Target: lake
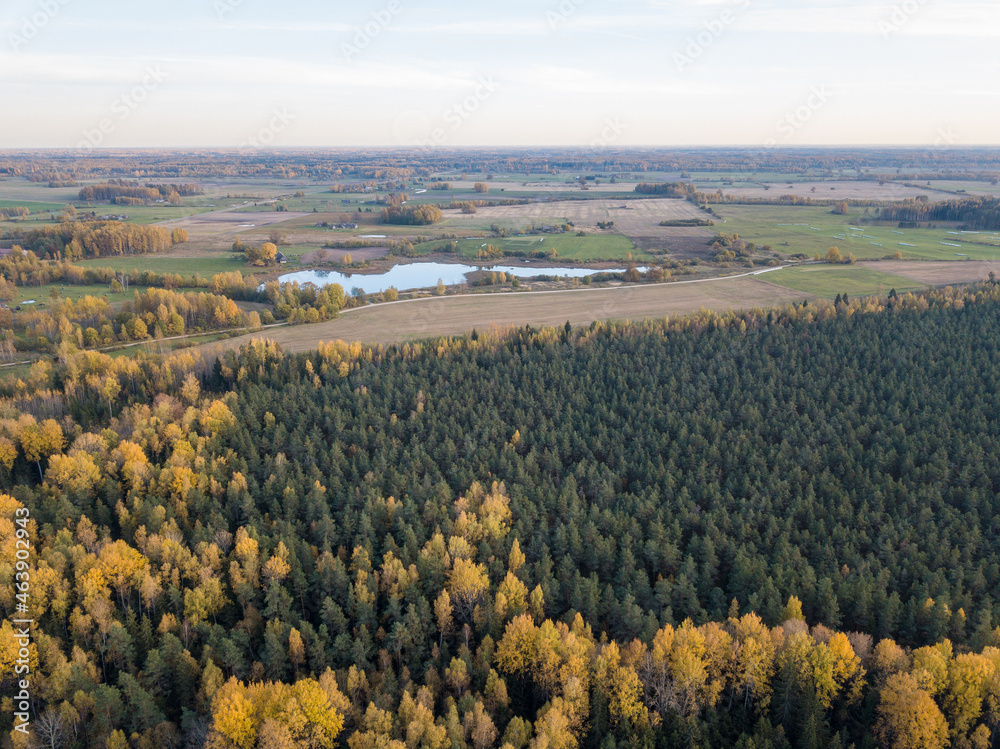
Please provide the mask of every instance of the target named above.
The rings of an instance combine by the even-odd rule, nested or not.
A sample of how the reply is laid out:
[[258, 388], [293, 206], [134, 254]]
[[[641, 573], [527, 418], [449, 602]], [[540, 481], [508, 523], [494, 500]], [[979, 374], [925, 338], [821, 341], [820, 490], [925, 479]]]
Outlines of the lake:
[[520, 278], [529, 278], [543, 275], [563, 277], [580, 278], [606, 272], [619, 273], [624, 272], [626, 268], [602, 269], [519, 266], [477, 266], [455, 263], [426, 262], [397, 265], [382, 274], [344, 273], [333, 271], [302, 271], [280, 276], [279, 282], [286, 283], [296, 282], [300, 284], [310, 283], [320, 287], [336, 283], [341, 285], [348, 294], [356, 287], [368, 294], [380, 293], [392, 287], [400, 291], [435, 287], [440, 279], [447, 287], [467, 283], [466, 275], [476, 271], [497, 272]]

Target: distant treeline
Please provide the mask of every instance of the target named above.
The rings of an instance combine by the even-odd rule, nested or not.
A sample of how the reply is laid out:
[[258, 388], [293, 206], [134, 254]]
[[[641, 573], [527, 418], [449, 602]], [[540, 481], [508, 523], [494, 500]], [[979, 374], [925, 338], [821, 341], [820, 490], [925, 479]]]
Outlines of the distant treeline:
[[995, 185], [1000, 181], [1000, 177], [996, 171], [983, 172], [964, 171], [966, 172], [950, 172], [943, 174], [939, 172], [917, 173], [895, 173], [891, 175], [875, 175], [876, 179], [885, 182], [920, 181], [938, 181], [942, 180], [955, 181], [971, 181], [990, 182]]
[[505, 206], [520, 205], [524, 205], [531, 204], [533, 201], [529, 199], [505, 199], [503, 200], [481, 200], [459, 201], [454, 201], [448, 204], [446, 208], [453, 209], [461, 209], [467, 205], [471, 205], [476, 208]]
[[730, 195], [719, 190], [715, 192], [700, 192], [693, 183], [683, 182], [671, 182], [669, 183], [642, 183], [636, 186], [635, 193], [685, 199], [699, 206], [710, 204], [785, 205], [797, 205], [820, 206], [833, 205], [834, 201], [829, 199], [818, 199], [790, 194], [774, 198], [766, 198]]
[[[765, 198], [725, 194], [720, 190], [708, 193], [699, 191], [694, 184], [685, 182], [672, 182], [668, 183], [642, 183], [636, 186], [635, 193], [685, 199], [697, 205], [718, 204], [775, 205], [819, 206], [833, 205], [835, 201], [831, 199], [818, 199], [790, 194], [774, 198]], [[869, 205], [879, 203], [879, 201], [849, 201], [853, 204]]]
[[995, 230], [1000, 229], [1000, 198], [988, 196], [932, 203], [914, 200], [910, 200], [881, 207], [878, 212], [879, 220], [909, 222], [934, 221], [959, 222], [971, 229], [982, 229]]
[[359, 249], [377, 247], [388, 247], [390, 251], [407, 252], [413, 250], [413, 244], [405, 240], [370, 240], [355, 238], [349, 239], [333, 239], [327, 242], [323, 246], [324, 249]]
[[674, 198], [679, 198], [686, 199], [697, 192], [696, 188], [692, 183], [684, 182], [670, 182], [668, 183], [641, 183], [636, 186], [634, 190], [637, 194], [657, 195]]
[[382, 210], [381, 223], [392, 225], [414, 225], [418, 226], [429, 225], [441, 220], [443, 214], [439, 207], [432, 205], [392, 205]]
[[653, 172], [709, 171], [739, 174], [770, 173], [812, 175], [829, 179], [877, 179], [879, 175], [905, 171], [939, 179], [1000, 172], [1000, 152], [996, 149], [938, 149], [916, 148], [882, 149], [850, 148], [770, 149], [715, 149], [613, 148], [479, 149], [443, 148], [427, 149], [370, 148], [362, 151], [323, 149], [297, 149], [291, 152], [256, 151], [250, 154], [245, 148], [213, 152], [208, 159], [202, 150], [112, 150], [88, 153], [84, 159], [72, 151], [36, 151], [6, 152], [0, 159], [0, 174], [29, 177], [41, 175], [45, 182], [54, 173], [71, 175], [78, 180], [120, 177], [176, 181], [223, 177], [290, 179], [312, 178], [327, 181], [401, 181], [445, 175], [447, 179], [493, 174], [550, 174], [592, 172], [611, 174], [621, 179], [638, 178]]
[[199, 195], [205, 193], [200, 186], [193, 184], [149, 184], [142, 186], [137, 182], [133, 182], [122, 180], [112, 180], [108, 182], [84, 187], [79, 191], [79, 199], [83, 201], [104, 201], [128, 205], [141, 204], [158, 200], [171, 200], [173, 195], [177, 197]]
[[75, 186], [77, 178], [75, 174], [64, 172], [54, 171], [47, 173], [35, 173], [27, 177], [29, 181], [35, 183], [48, 182], [50, 187], [55, 185], [62, 186]]
[[707, 227], [716, 225], [714, 221], [706, 219], [673, 219], [671, 220], [665, 220], [660, 222], [660, 226], [667, 227]]
[[[719, 190], [715, 192], [700, 192], [692, 183], [667, 183], [643, 183], [636, 186], [635, 193], [686, 199], [698, 206], [717, 205], [755, 205], [833, 207], [835, 213], [846, 214], [849, 207], [875, 208], [880, 210], [879, 217], [885, 220], [923, 221], [930, 220], [967, 222], [975, 228], [1000, 228], [1000, 199], [991, 197], [960, 199], [933, 204], [923, 196], [902, 201], [893, 200], [816, 198], [794, 194], [785, 194], [771, 198], [745, 195], [732, 195]], [[707, 224], [684, 224], [663, 222], [661, 226], [680, 225], [711, 225]]]

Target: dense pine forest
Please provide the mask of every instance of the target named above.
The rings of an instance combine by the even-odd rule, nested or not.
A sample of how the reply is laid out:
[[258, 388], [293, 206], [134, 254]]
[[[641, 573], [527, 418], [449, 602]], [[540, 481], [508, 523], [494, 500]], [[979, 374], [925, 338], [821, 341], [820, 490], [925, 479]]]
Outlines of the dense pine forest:
[[35, 739], [50, 747], [349, 747], [353, 749], [573, 749], [577, 747], [1000, 747], [1000, 287], [991, 282], [964, 289], [644, 323], [498, 332], [386, 348], [330, 343], [311, 354], [290, 356], [263, 342], [211, 362], [185, 356], [128, 360], [64, 351], [57, 365], [38, 365], [0, 401], [0, 653], [5, 695], [3, 727], [15, 747], [30, 743], [14, 727], [15, 668], [22, 643], [8, 619], [18, 618], [16, 542], [30, 538], [31, 706]]

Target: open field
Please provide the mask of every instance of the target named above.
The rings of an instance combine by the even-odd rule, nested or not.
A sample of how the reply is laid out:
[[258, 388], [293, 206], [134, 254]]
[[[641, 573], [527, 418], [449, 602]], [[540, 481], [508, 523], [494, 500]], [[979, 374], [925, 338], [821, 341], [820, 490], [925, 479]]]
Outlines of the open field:
[[[224, 200], [226, 195], [244, 195], [265, 199], [292, 194], [299, 189], [305, 192], [328, 190], [328, 186], [309, 186], [297, 182], [242, 178], [238, 179], [202, 179], [171, 176], [163, 177], [153, 175], [137, 180], [142, 184], [183, 183], [197, 183], [204, 191], [204, 195], [184, 198], [185, 203], [204, 201], [211, 203]], [[104, 181], [99, 179], [80, 180], [75, 187], [49, 188], [47, 182], [32, 182], [24, 177], [0, 180], [0, 192], [6, 199], [39, 201], [60, 204], [77, 203], [81, 188]]]
[[571, 222], [576, 230], [591, 231], [600, 222], [611, 221], [615, 223], [614, 231], [631, 239], [639, 250], [667, 249], [673, 251], [703, 245], [714, 235], [709, 228], [663, 227], [659, 225], [662, 220], [704, 218], [708, 215], [687, 201], [674, 199], [644, 199], [640, 200], [577, 200], [482, 208], [474, 215], [463, 215], [458, 211], [445, 211], [445, 218], [433, 228], [442, 231], [480, 231], [494, 224], [511, 231], [520, 231], [530, 226], [559, 225]]
[[174, 206], [162, 204], [147, 206], [121, 206], [102, 204], [78, 204], [77, 210], [81, 218], [86, 219], [92, 211], [98, 216], [107, 215], [128, 215], [127, 223], [144, 224], [151, 224], [177, 221], [193, 216], [218, 210], [210, 205], [186, 205]]
[[[303, 254], [299, 258], [301, 263], [308, 264], [326, 264], [336, 262], [342, 262], [345, 255], [350, 254], [354, 262], [379, 259], [388, 255], [390, 247], [365, 247], [363, 248], [333, 249], [314, 249]], [[282, 252], [294, 257], [295, 251], [285, 251], [289, 248], [281, 247]], [[433, 243], [436, 245], [441, 243]]]
[[[445, 297], [430, 297], [419, 300], [357, 308], [332, 321], [312, 325], [273, 329], [266, 336], [290, 351], [306, 351], [315, 348], [319, 342], [339, 339], [383, 344], [408, 341], [443, 335], [458, 335], [476, 329], [487, 330], [493, 326], [558, 325], [568, 321], [576, 325], [584, 325], [596, 320], [644, 319], [687, 314], [704, 307], [720, 311], [785, 304], [806, 299], [808, 295], [752, 277], [737, 279], [649, 286], [634, 286], [560, 292], [536, 292], [525, 294], [491, 294]], [[234, 338], [216, 345], [227, 349], [236, 348], [262, 336], [257, 334]]]
[[65, 208], [65, 204], [19, 200], [13, 200], [5, 199], [0, 201], [0, 208], [22, 207], [28, 208], [32, 213], [54, 211], [60, 211]]
[[[731, 186], [715, 184], [710, 185], [715, 189], [722, 189], [724, 193], [745, 198], [761, 198], [774, 199], [784, 195], [791, 195], [824, 200], [834, 199], [881, 200], [903, 200], [907, 198], [915, 198], [919, 195], [928, 195], [931, 201], [948, 198], [942, 194], [894, 183], [888, 183], [881, 185], [874, 181], [834, 181], [778, 181], [762, 184], [735, 184]], [[695, 184], [704, 190], [710, 186], [695, 180]]]
[[[179, 256], [199, 257], [207, 253], [227, 251], [238, 236], [247, 244], [258, 244], [267, 240], [271, 230], [284, 222], [313, 214], [286, 212], [244, 213], [229, 209], [223, 209], [166, 222], [161, 225], [167, 229], [182, 228], [189, 232], [189, 241], [170, 250], [169, 254]], [[300, 244], [302, 243], [290, 238], [291, 243]]]
[[[688, 170], [686, 178], [698, 184], [707, 183], [771, 183], [785, 185], [803, 183], [819, 183], [836, 181], [840, 182], [849, 181], [859, 174], [854, 169], [841, 169], [836, 180], [826, 176], [824, 171], [810, 168], [802, 172], [793, 173], [763, 170], [719, 171], [705, 171], [697, 169]], [[666, 173], [664, 179], [659, 181], [668, 181], [680, 179], [679, 172]], [[643, 181], [649, 182], [654, 180], [644, 178]]]
[[[527, 325], [589, 324], [592, 320], [652, 318], [686, 314], [705, 308], [721, 310], [774, 306], [809, 299], [830, 298], [845, 292], [850, 296], [884, 294], [894, 287], [899, 292], [919, 289], [927, 285], [948, 285], [984, 279], [992, 269], [1000, 274], [1000, 262], [916, 262], [881, 261], [851, 266], [809, 265], [770, 271], [757, 276], [649, 286], [634, 286], [522, 294], [504, 293], [423, 298], [419, 300], [363, 307], [343, 313], [339, 318], [322, 324], [273, 329], [268, 336], [290, 351], [309, 351], [322, 341], [341, 340], [387, 344], [444, 335], [459, 335], [474, 329]], [[260, 334], [232, 338], [212, 347], [237, 348]]]
[[11, 306], [22, 304], [26, 301], [33, 300], [37, 303], [32, 308], [44, 310], [51, 306], [52, 301], [51, 294], [53, 288], [57, 290], [61, 300], [70, 300], [76, 302], [88, 295], [107, 299], [112, 304], [118, 304], [132, 298], [135, 292], [144, 293], [148, 287], [136, 286], [131, 286], [127, 292], [121, 293], [112, 293], [107, 285], [77, 285], [49, 284], [44, 286], [30, 287], [18, 287], [18, 296], [12, 301]]
[[609, 178], [585, 181], [589, 190], [582, 190], [579, 181], [572, 175], [554, 175], [552, 180], [539, 180], [535, 175], [529, 180], [505, 179], [446, 180], [452, 185], [449, 191], [429, 191], [439, 194], [450, 195], [457, 192], [466, 195], [473, 194], [475, 182], [484, 182], [491, 188], [487, 194], [478, 194], [476, 198], [483, 199], [509, 197], [509, 193], [529, 193], [533, 192], [546, 193], [579, 193], [596, 192], [631, 193], [640, 181], [646, 181], [646, 178], [627, 181], [616, 180], [613, 184]]
[[[934, 180], [929, 183], [928, 188], [933, 188], [950, 192], [955, 194], [949, 197], [959, 198], [973, 196], [1000, 196], [1000, 185], [995, 185], [990, 182], [960, 181]], [[943, 200], [950, 196], [940, 196]]]
[[822, 298], [833, 298], [839, 294], [846, 293], [850, 296], [884, 295], [894, 288], [898, 292], [915, 290], [923, 287], [923, 283], [863, 266], [847, 266], [809, 265], [779, 270], [767, 275], [769, 281], [784, 287]]
[[0, 181], [0, 194], [6, 199], [23, 205], [23, 201], [28, 201], [57, 204], [61, 207], [78, 200], [79, 192], [82, 185], [90, 183], [81, 183], [75, 187], [49, 188], [45, 182], [32, 182], [23, 178], [17, 178]]
[[[126, 223], [145, 225], [176, 221], [202, 213], [212, 212], [217, 209], [210, 207], [155, 205], [151, 206], [119, 206], [103, 204], [77, 204], [78, 216], [79, 220], [92, 220], [107, 215], [117, 216], [122, 215], [127, 216]], [[20, 229], [25, 231], [58, 224], [59, 215], [65, 206], [61, 205], [53, 209], [46, 209], [44, 213], [30, 215], [27, 219], [0, 222], [0, 229]], [[33, 206], [38, 204], [24, 203], [25, 206], [35, 210]]]
[[[269, 179], [251, 179], [243, 178], [237, 179], [218, 178], [194, 180], [204, 191], [204, 198], [211, 198], [210, 202], [216, 202], [221, 207], [245, 200], [249, 197], [263, 199], [272, 199], [282, 195], [290, 195], [300, 190], [306, 193], [327, 190], [327, 186], [308, 185], [295, 181], [277, 181]], [[154, 181], [179, 181], [171, 178], [171, 180], [151, 180]]]
[[863, 216], [863, 209], [853, 208], [848, 216], [834, 215], [827, 207], [791, 206], [745, 206], [727, 205], [715, 207], [717, 214], [726, 220], [712, 228], [719, 231], [739, 234], [742, 238], [760, 245], [771, 244], [775, 251], [787, 254], [825, 255], [831, 246], [837, 246], [843, 253], [850, 252], [860, 259], [882, 259], [900, 252], [904, 259], [949, 260], [968, 258], [975, 260], [1000, 259], [1000, 235], [988, 231], [977, 234], [959, 234], [953, 227], [898, 229], [895, 224], [852, 226], [851, 221]]
[[105, 267], [127, 272], [139, 272], [145, 270], [161, 273], [179, 274], [184, 277], [190, 277], [199, 274], [207, 278], [216, 273], [239, 270], [245, 273], [252, 270], [240, 255], [218, 253], [214, 256], [206, 257], [182, 257], [163, 254], [111, 257], [82, 261], [78, 264], [84, 267]]
[[18, 362], [9, 364], [0, 365], [0, 378], [8, 379], [27, 379], [29, 375], [32, 364], [26, 364]]
[[891, 261], [864, 262], [863, 266], [921, 283], [933, 286], [968, 283], [986, 280], [991, 272], [1000, 276], [1000, 261], [953, 261], [949, 262]]
[[[596, 233], [581, 237], [571, 234], [517, 236], [499, 239], [468, 239], [458, 241], [459, 254], [466, 258], [476, 258], [478, 251], [488, 244], [509, 252], [513, 251], [528, 252], [540, 251], [547, 252], [554, 250], [558, 260], [576, 260], [580, 261], [618, 259], [625, 261], [630, 253], [636, 260], [652, 258], [648, 254], [637, 250], [629, 238], [620, 234], [606, 233]], [[441, 245], [440, 240], [416, 246], [416, 250], [430, 250]]]
[[167, 228], [181, 228], [200, 235], [238, 234], [244, 229], [267, 227], [293, 219], [306, 217], [312, 214], [304, 213], [267, 211], [269, 212], [250, 214], [233, 209], [221, 209], [211, 212], [177, 219], [163, 224]]

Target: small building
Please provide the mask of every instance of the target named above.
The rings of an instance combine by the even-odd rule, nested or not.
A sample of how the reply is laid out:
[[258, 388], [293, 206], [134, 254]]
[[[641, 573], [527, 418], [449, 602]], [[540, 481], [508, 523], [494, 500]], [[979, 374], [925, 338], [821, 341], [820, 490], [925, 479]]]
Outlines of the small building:
[[288, 260], [287, 256], [280, 252], [278, 252], [275, 257], [277, 263], [282, 264], [287, 264]]

